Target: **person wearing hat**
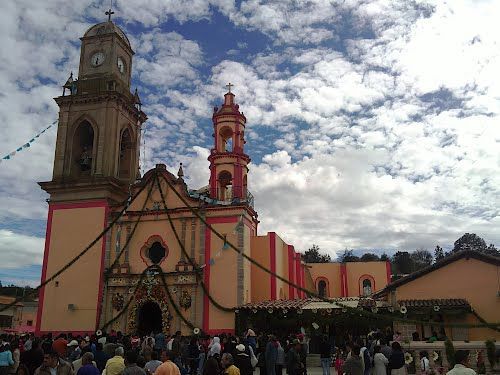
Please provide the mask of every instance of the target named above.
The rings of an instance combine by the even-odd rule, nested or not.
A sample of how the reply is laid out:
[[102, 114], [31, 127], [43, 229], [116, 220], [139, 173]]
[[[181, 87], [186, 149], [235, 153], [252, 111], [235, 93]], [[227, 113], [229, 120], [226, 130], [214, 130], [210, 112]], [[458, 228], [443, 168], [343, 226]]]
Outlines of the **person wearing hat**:
[[303, 374], [303, 366], [301, 360], [300, 354], [302, 349], [302, 344], [298, 339], [294, 339], [291, 348], [288, 353], [287, 358], [287, 373], [290, 375], [299, 375]]
[[80, 347], [79, 346], [78, 341], [73, 339], [67, 344], [68, 350], [68, 361], [72, 362], [80, 358], [82, 352]]
[[247, 353], [247, 349], [244, 344], [237, 344], [236, 347], [236, 354], [234, 357], [234, 364], [240, 371], [240, 375], [252, 375], [253, 371], [253, 367], [252, 367], [250, 355]]

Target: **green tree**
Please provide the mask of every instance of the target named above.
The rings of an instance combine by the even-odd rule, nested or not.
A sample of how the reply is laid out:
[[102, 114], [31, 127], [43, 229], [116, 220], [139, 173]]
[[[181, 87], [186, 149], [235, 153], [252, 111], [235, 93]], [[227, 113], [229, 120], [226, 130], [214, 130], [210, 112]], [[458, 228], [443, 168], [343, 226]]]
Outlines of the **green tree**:
[[432, 264], [433, 259], [433, 255], [427, 250], [422, 248], [420, 249], [415, 250], [417, 251], [412, 252], [410, 256], [413, 264], [412, 265], [412, 272], [426, 267]]
[[453, 252], [456, 252], [466, 250], [473, 250], [483, 252], [487, 251], [487, 245], [484, 239], [473, 233], [466, 233], [454, 242]]
[[436, 262], [440, 261], [440, 260], [444, 259], [445, 255], [443, 249], [443, 248], [438, 245], [436, 245], [436, 247], [434, 251], [434, 257]]
[[378, 261], [380, 260], [379, 256], [373, 253], [365, 253], [360, 257], [360, 261], [367, 262], [374, 261]]
[[386, 261], [390, 260], [388, 255], [385, 253], [384, 253], [380, 256], [380, 260], [382, 261]]
[[352, 262], [359, 261], [360, 259], [359, 257], [353, 254], [353, 250], [351, 250], [345, 249], [343, 254], [340, 256], [340, 260], [342, 263], [347, 262]]
[[413, 261], [411, 256], [409, 252], [405, 251], [398, 251], [393, 255], [392, 259], [392, 263], [394, 268], [393, 273], [406, 274], [410, 274], [413, 270]]
[[331, 262], [331, 259], [330, 255], [326, 254], [322, 254], [321, 255], [319, 246], [313, 244], [312, 247], [307, 250], [303, 255], [303, 260], [307, 263], [327, 263]]

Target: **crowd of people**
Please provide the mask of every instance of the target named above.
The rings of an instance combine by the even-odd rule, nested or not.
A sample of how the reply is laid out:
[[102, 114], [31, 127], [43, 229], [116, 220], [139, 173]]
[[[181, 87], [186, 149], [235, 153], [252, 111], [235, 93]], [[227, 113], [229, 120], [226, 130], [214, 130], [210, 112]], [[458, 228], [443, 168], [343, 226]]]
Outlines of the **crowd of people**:
[[[108, 336], [99, 331], [91, 335], [60, 334], [56, 338], [49, 334], [37, 338], [32, 334], [20, 336], [2, 335], [0, 346], [0, 375], [252, 375], [257, 368], [260, 375], [291, 375], [307, 375], [308, 344], [303, 334], [293, 334], [283, 337], [261, 334], [257, 336], [252, 329], [248, 329], [241, 338], [231, 335], [182, 337], [180, 331], [171, 336], [161, 332], [140, 337], [123, 335], [119, 332], [111, 332]], [[334, 370], [337, 374], [356, 375], [406, 375], [405, 354], [398, 340], [390, 341], [377, 331], [363, 339], [350, 337], [341, 345], [335, 346], [327, 336], [323, 337], [319, 345], [323, 375], [330, 375]], [[449, 375], [476, 374], [467, 367], [467, 355], [458, 350], [457, 366], [450, 371]], [[431, 374], [428, 357], [422, 352], [420, 368], [423, 374]]]

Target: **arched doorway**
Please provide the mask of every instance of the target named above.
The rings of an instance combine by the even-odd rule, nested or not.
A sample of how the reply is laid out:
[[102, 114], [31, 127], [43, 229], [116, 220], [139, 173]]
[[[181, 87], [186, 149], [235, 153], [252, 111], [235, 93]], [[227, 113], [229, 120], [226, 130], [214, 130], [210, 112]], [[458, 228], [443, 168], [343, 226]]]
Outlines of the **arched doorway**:
[[137, 319], [137, 329], [139, 334], [143, 335], [149, 334], [152, 332], [158, 332], [162, 331], [162, 312], [159, 306], [156, 302], [148, 301], [143, 304], [140, 308], [138, 312]]

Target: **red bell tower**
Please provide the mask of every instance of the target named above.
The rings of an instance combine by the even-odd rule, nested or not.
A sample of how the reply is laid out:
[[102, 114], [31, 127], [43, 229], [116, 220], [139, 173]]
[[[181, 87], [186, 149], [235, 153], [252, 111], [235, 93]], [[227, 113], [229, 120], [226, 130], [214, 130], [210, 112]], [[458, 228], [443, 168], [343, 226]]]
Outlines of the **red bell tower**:
[[239, 111], [239, 106], [234, 101], [235, 96], [231, 91], [232, 83], [227, 85], [228, 91], [224, 96], [224, 103], [220, 108], [215, 107], [212, 119], [214, 128], [214, 134], [215, 144], [208, 159], [210, 162], [210, 198], [222, 201], [247, 200], [247, 184], [248, 164], [251, 162], [249, 156], [244, 153], [245, 138], [244, 138], [246, 119], [243, 113]]

